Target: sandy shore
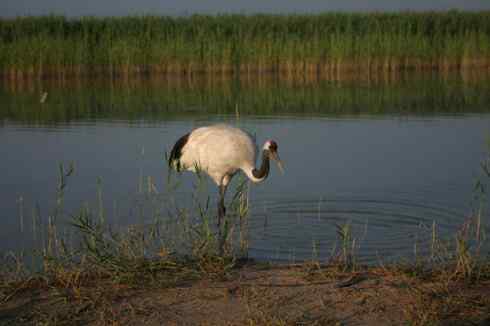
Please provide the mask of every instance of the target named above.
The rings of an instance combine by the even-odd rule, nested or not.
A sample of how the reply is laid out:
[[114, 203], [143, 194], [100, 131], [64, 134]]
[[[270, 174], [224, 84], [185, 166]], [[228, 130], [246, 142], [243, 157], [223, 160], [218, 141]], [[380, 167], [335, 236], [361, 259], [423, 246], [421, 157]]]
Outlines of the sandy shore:
[[19, 285], [0, 302], [0, 325], [6, 325], [77, 325], [144, 325], [472, 325], [490, 325], [490, 279], [481, 279], [470, 282], [453, 275], [426, 272], [417, 274], [416, 270], [405, 270], [398, 268], [372, 268], [351, 272], [344, 272], [310, 263], [296, 266], [281, 266], [249, 264], [232, 270], [224, 276], [181, 282], [171, 286], [147, 285], [131, 286], [104, 280], [77, 287], [72, 284], [48, 284], [38, 279], [30, 279]]

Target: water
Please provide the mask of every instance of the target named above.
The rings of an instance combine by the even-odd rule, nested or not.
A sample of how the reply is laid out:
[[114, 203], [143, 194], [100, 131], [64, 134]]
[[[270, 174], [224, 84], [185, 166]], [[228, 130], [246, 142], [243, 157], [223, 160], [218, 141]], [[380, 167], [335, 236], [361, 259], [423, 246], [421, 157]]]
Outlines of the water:
[[[287, 171], [283, 176], [274, 166], [268, 181], [250, 188], [249, 255], [254, 258], [293, 261], [315, 258], [326, 259], [338, 244], [337, 225], [351, 223], [360, 261], [369, 263], [413, 257], [415, 249], [422, 252], [429, 247], [432, 224], [436, 223], [439, 237], [453, 237], [475, 207], [474, 186], [481, 173], [479, 164], [488, 152], [485, 144], [490, 132], [490, 94], [488, 81], [469, 81], [420, 76], [402, 80], [371, 83], [352, 81], [300, 83], [226, 81], [222, 82], [195, 82], [148, 81], [132, 84], [91, 81], [79, 84], [40, 83], [17, 86], [3, 84], [0, 88], [0, 142], [1, 200], [0, 245], [3, 251], [27, 249], [37, 246], [31, 218], [39, 213], [44, 224], [55, 205], [59, 163], [75, 165], [75, 174], [69, 178], [63, 203], [66, 217], [75, 214], [84, 203], [97, 207], [97, 179], [101, 179], [102, 203], [108, 220], [115, 225], [151, 223], [153, 212], [140, 202], [159, 202], [164, 212], [169, 177], [164, 155], [178, 138], [193, 128], [218, 122], [225, 122], [245, 129], [256, 136], [261, 145], [267, 138], [276, 140]], [[192, 197], [196, 177], [189, 172], [178, 177], [183, 181], [174, 195], [178, 206], [185, 207]], [[143, 196], [149, 175], [158, 193], [149, 199]], [[214, 209], [216, 188], [209, 181], [206, 185]], [[46, 103], [39, 103], [40, 93], [48, 92]]]

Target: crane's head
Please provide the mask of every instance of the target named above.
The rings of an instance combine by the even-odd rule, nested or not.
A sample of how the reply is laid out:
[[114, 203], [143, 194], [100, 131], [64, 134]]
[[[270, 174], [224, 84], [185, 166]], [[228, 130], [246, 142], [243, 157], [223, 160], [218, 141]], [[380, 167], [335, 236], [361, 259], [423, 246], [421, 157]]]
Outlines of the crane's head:
[[278, 153], [278, 147], [277, 143], [273, 140], [269, 140], [264, 143], [263, 150], [267, 152], [270, 158], [274, 160], [276, 162], [281, 173], [285, 173], [284, 172], [283, 166]]

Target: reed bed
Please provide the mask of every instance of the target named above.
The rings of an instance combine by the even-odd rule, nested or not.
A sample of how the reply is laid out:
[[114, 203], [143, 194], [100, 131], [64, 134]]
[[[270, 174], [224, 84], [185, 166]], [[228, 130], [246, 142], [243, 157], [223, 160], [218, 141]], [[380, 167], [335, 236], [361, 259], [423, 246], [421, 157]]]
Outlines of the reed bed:
[[490, 65], [490, 11], [477, 13], [450, 11], [419, 13], [328, 13], [313, 15], [231, 15], [176, 17], [142, 16], [113, 18], [84, 17], [73, 19], [59, 16], [27, 17], [0, 20], [0, 70], [4, 76], [13, 79], [50, 76], [59, 77], [97, 75], [123, 76], [155, 74], [189, 75], [202, 73], [221, 74], [259, 74], [272, 72], [287, 77], [302, 75], [323, 75], [338, 71], [359, 71], [374, 73], [390, 71], [436, 69], [442, 71], [479, 67], [487, 69]]

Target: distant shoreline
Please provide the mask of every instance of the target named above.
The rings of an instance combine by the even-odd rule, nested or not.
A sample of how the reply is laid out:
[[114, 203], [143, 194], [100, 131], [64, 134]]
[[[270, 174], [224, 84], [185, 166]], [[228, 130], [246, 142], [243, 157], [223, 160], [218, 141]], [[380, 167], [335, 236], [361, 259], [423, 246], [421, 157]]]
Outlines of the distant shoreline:
[[238, 75], [242, 76], [272, 74], [282, 78], [295, 78], [301, 76], [325, 76], [344, 73], [395, 74], [405, 71], [459, 71], [477, 69], [490, 70], [490, 11], [478, 12], [449, 11], [418, 13], [330, 13], [314, 15], [221, 15], [215, 16], [195, 15], [188, 17], [144, 16], [113, 18], [84, 17], [75, 19], [61, 16], [26, 17], [11, 19], [0, 19], [0, 75], [7, 79], [60, 78], [74, 78], [86, 76], [110, 76], [114, 77], [168, 75]]

